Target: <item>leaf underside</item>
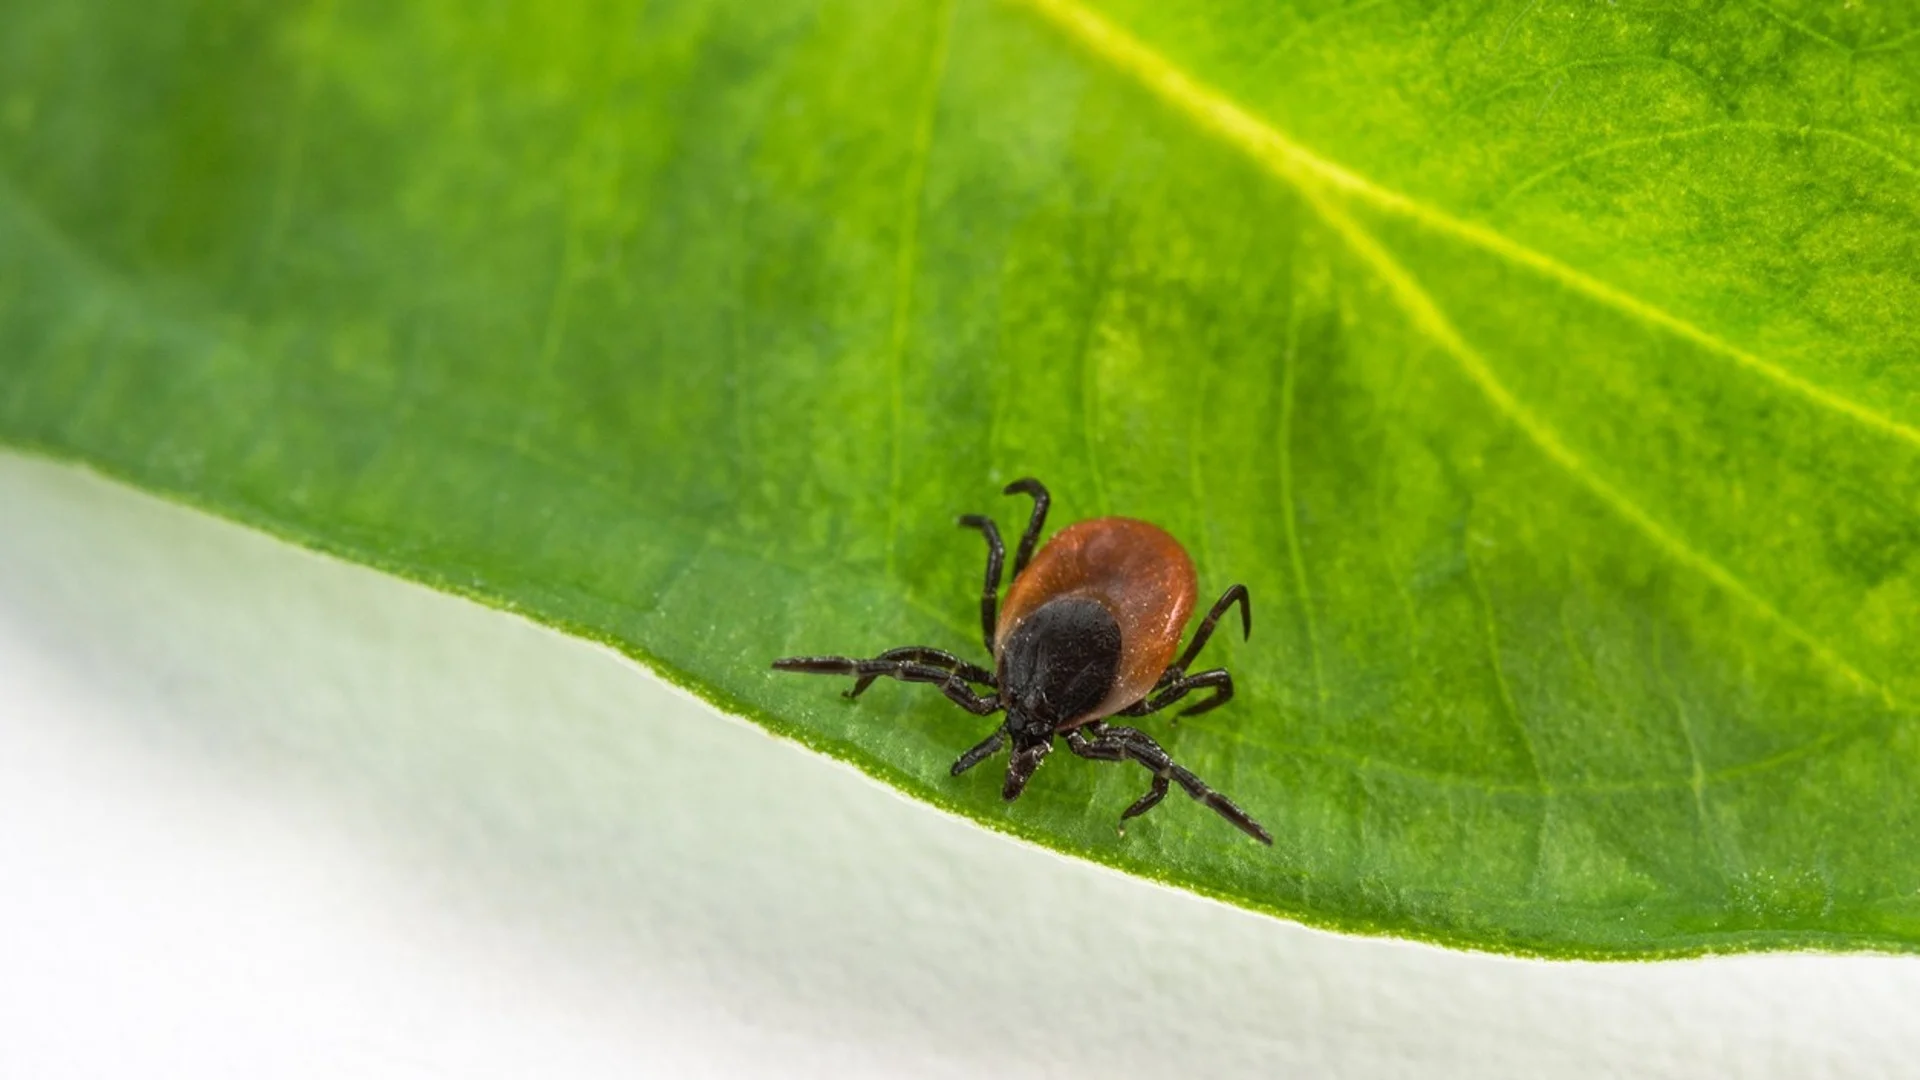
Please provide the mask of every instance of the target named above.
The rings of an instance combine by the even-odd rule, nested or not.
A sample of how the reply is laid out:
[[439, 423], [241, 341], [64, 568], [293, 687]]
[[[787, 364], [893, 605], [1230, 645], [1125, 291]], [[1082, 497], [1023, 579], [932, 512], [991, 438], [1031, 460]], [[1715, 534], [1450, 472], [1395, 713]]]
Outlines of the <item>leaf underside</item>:
[[[1920, 184], [1920, 6], [1809, 0], [1341, 0], [927, 0], [604, 0], [580, 4], [238, 0], [145, 6], [78, 0], [0, 8], [0, 440], [91, 465], [193, 505], [610, 643], [729, 709], [975, 821], [1132, 872], [1317, 925], [1549, 956], [1641, 956], [1789, 947], [1920, 949]], [[1188, 544], [1207, 599], [1244, 581], [1257, 607], [1254, 637], [1217, 636], [1207, 658], [1233, 670], [1235, 703], [1155, 736], [1275, 832], [1267, 850], [1180, 797], [1115, 831], [1146, 774], [1054, 755], [1019, 802], [1001, 803], [995, 765], [952, 780], [945, 766], [989, 729], [926, 688], [887, 683], [848, 703], [834, 681], [769, 673], [774, 656], [933, 644], [978, 659], [979, 536], [952, 527], [958, 512], [993, 512], [1014, 532], [1026, 508], [997, 489], [1029, 473], [1053, 487], [1056, 525], [1111, 512], [1158, 521]]]

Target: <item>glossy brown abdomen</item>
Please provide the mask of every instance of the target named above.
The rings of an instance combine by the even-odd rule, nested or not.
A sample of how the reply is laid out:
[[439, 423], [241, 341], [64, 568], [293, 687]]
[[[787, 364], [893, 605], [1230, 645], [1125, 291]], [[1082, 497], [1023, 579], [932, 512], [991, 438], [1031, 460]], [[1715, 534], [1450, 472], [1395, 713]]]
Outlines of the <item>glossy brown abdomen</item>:
[[1102, 604], [1120, 626], [1122, 656], [1113, 688], [1095, 710], [1070, 722], [1070, 727], [1110, 715], [1147, 695], [1174, 657], [1197, 596], [1197, 579], [1191, 560], [1176, 539], [1155, 525], [1132, 519], [1113, 517], [1079, 522], [1054, 535], [1013, 582], [1000, 612], [995, 633], [996, 661], [1000, 645], [1023, 619], [1050, 600], [1067, 596], [1088, 597]]

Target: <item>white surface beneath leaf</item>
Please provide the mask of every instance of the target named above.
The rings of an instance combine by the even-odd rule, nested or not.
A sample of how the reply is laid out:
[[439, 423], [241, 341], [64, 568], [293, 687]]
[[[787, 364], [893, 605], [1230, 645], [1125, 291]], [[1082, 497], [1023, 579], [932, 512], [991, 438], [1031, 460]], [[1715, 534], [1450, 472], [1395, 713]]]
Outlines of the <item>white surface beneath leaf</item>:
[[1877, 957], [1766, 956], [1643, 965], [1549, 965], [1331, 935], [1252, 915], [1019, 845], [900, 798], [854, 773], [712, 712], [607, 652], [458, 600], [311, 554], [68, 469], [0, 453], [0, 1077], [728, 1076], [1839, 1077], [1920, 1076], [1920, 961]]

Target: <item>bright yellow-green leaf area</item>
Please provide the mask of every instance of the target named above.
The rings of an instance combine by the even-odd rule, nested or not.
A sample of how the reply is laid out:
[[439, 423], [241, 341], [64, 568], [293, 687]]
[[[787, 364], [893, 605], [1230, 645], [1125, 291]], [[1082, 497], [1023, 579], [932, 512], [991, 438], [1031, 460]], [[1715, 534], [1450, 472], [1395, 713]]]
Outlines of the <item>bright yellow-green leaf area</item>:
[[[0, 439], [615, 645], [721, 705], [959, 814], [1066, 852], [1311, 924], [1552, 956], [1636, 956], [1785, 947], [1920, 949], [1920, 5], [1894, 0], [715, 0], [226, 0], [12, 2], [0, 7]], [[1208, 600], [1234, 581], [1252, 589], [1256, 631], [1209, 646], [1239, 689], [1227, 709], [1150, 732], [1275, 832], [1268, 850], [1178, 794], [1119, 834], [1118, 813], [1147, 787], [1143, 770], [1054, 754], [1019, 802], [1001, 803], [997, 763], [954, 780], [945, 767], [992, 728], [922, 687], [888, 682], [850, 703], [836, 681], [768, 672], [774, 656], [932, 644], [978, 659], [979, 536], [954, 528], [956, 513], [1025, 514], [998, 486], [1030, 473], [1053, 486], [1056, 524], [1111, 512], [1158, 521], [1189, 545]]]

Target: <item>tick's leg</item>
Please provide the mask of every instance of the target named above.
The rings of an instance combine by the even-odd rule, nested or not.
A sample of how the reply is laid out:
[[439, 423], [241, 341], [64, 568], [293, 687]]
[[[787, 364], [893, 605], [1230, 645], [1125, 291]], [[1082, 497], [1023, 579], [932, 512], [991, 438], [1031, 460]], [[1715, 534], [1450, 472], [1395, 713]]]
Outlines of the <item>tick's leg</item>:
[[1123, 820], [1145, 812], [1159, 802], [1172, 783], [1178, 784], [1190, 795], [1257, 840], [1271, 846], [1272, 840], [1267, 831], [1227, 798], [1209, 787], [1191, 772], [1176, 764], [1158, 744], [1137, 729], [1095, 723], [1067, 732], [1068, 746], [1078, 755], [1090, 759], [1112, 761], [1132, 760], [1147, 768], [1155, 777], [1152, 788], [1123, 813]]
[[993, 653], [996, 623], [997, 597], [1005, 551], [995, 523], [990, 519], [980, 515], [965, 515], [958, 519], [959, 526], [980, 529], [986, 539], [989, 552], [981, 603], [981, 613], [984, 645], [990, 657]]
[[[1251, 627], [1250, 596], [1244, 585], [1235, 583], [1215, 603], [1197, 629], [1185, 651], [1168, 671], [1176, 680], [1194, 660], [1208, 641], [1217, 623], [1230, 607], [1236, 603], [1240, 604], [1243, 626], [1243, 638], [1250, 637]], [[1163, 683], [1172, 680], [1163, 675]]]
[[1038, 542], [1050, 504], [1050, 496], [1043, 484], [1035, 478], [1027, 477], [1012, 482], [1003, 490], [1003, 494], [1025, 493], [1033, 497], [1034, 503], [1028, 524], [1017, 550], [1012, 574], [1016, 579], [1027, 565]]
[[1219, 707], [1232, 699], [1234, 691], [1231, 676], [1225, 669], [1213, 669], [1188, 676], [1180, 676], [1161, 686], [1158, 693], [1140, 701], [1116, 714], [1131, 717], [1145, 716], [1161, 710], [1177, 702], [1194, 690], [1210, 688], [1214, 690], [1213, 696], [1180, 712], [1180, 716], [1197, 715]]
[[1171, 787], [1168, 777], [1156, 775], [1153, 780], [1149, 791], [1123, 811], [1121, 816], [1123, 820], [1137, 816], [1156, 806], [1166, 795]]
[[[995, 678], [991, 673], [946, 651], [930, 647], [909, 646], [887, 650], [875, 658], [882, 660], [910, 660], [955, 671], [969, 682], [991, 686], [995, 685]], [[844, 696], [855, 699], [870, 686], [880, 675], [862, 676]]]
[[772, 666], [776, 670], [804, 673], [849, 676], [860, 678], [886, 676], [909, 682], [937, 684], [947, 697], [976, 715], [991, 715], [1001, 708], [998, 694], [978, 695], [968, 685], [962, 673], [904, 660], [868, 659], [829, 656], [825, 657], [792, 657], [775, 661]]
[[1005, 742], [1004, 728], [996, 730], [988, 737], [965, 753], [952, 764], [950, 771], [951, 775], [958, 776], [967, 771], [988, 757], [999, 751]]

